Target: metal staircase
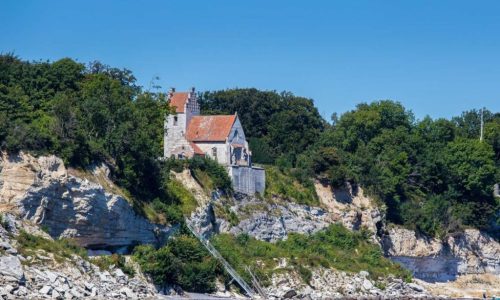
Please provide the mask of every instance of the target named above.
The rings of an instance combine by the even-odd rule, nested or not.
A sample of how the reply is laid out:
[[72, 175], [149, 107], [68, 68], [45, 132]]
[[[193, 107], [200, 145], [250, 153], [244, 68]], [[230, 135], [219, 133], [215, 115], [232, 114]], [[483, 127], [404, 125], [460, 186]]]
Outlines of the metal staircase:
[[[188, 228], [204, 246], [210, 253], [213, 257], [220, 261], [226, 271], [240, 286], [247, 294], [251, 298], [257, 298], [259, 295], [265, 299], [266, 298], [263, 293], [263, 291], [259, 284], [257, 288], [258, 293], [255, 292], [254, 288], [250, 287], [240, 275], [236, 271], [222, 256], [215, 247], [211, 244], [209, 240], [205, 238], [196, 231], [192, 226], [192, 225], [186, 222]], [[253, 274], [251, 274], [255, 286], [255, 282], [259, 283], [258, 282]]]

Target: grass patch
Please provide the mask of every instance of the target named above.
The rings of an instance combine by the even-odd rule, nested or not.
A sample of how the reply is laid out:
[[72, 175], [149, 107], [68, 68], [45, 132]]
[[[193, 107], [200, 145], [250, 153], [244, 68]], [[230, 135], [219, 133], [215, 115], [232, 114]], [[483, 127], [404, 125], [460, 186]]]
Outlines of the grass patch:
[[275, 243], [270, 243], [257, 240], [246, 235], [241, 235], [236, 237], [226, 234], [218, 235], [213, 238], [212, 242], [224, 257], [246, 280], [250, 280], [249, 275], [245, 273], [244, 266], [250, 266], [255, 271], [256, 275], [265, 285], [269, 284], [272, 273], [276, 271], [279, 259], [284, 258], [288, 260], [289, 266], [298, 272], [306, 283], [311, 279], [311, 270], [315, 267], [333, 268], [342, 271], [351, 272], [368, 271], [373, 279], [384, 278], [391, 274], [397, 277], [408, 280], [412, 276], [409, 272], [397, 264], [384, 257], [379, 247], [369, 242], [367, 236], [357, 232], [352, 232], [340, 225], [335, 224], [330, 226], [326, 229], [309, 236], [300, 234], [290, 234], [288, 240]]
[[204, 191], [209, 195], [214, 191], [215, 187], [214, 183], [212, 179], [207, 172], [203, 171], [199, 169], [195, 169], [191, 171], [193, 176], [197, 182], [201, 185]]
[[124, 256], [117, 254], [111, 254], [113, 255], [103, 256], [99, 256], [92, 259], [92, 263], [98, 266], [101, 270], [102, 271], [106, 270], [110, 270], [112, 266], [119, 268], [126, 274], [132, 277], [135, 275], [135, 271], [132, 266], [126, 264], [126, 261]]
[[167, 187], [172, 194], [179, 202], [180, 209], [183, 215], [189, 215], [197, 208], [198, 204], [195, 198], [190, 191], [189, 191], [178, 181], [174, 179], [168, 180]]
[[73, 241], [66, 239], [52, 240], [30, 234], [22, 230], [16, 238], [19, 245], [18, 248], [19, 252], [25, 257], [29, 256], [33, 256], [37, 250], [43, 250], [54, 255], [54, 259], [58, 262], [61, 262], [72, 257], [75, 254], [83, 258], [87, 258], [87, 251], [83, 248], [76, 245]]
[[282, 212], [278, 210], [280, 209], [275, 209], [269, 206], [268, 204], [264, 203], [250, 203], [246, 205], [239, 208], [239, 214], [241, 218], [248, 218], [250, 217], [254, 214], [259, 212], [263, 212], [269, 214], [269, 215], [278, 216]]
[[229, 206], [219, 203], [214, 203], [213, 207], [214, 209], [215, 216], [218, 218], [223, 219], [229, 222], [232, 226], [237, 226], [240, 222], [240, 221], [237, 214], [229, 208]]
[[151, 203], [145, 204], [143, 210], [147, 218], [152, 222], [158, 224], [164, 225], [171, 224], [175, 224], [183, 222], [184, 218], [182, 210], [180, 205], [174, 204], [167, 204], [162, 202], [158, 199], [156, 199]]
[[312, 184], [310, 186], [302, 184], [286, 170], [282, 171], [277, 167], [273, 166], [269, 166], [265, 168], [266, 172], [266, 188], [265, 195], [266, 199], [270, 200], [274, 197], [285, 199], [296, 203], [314, 206], [319, 206], [320, 204], [318, 197]]

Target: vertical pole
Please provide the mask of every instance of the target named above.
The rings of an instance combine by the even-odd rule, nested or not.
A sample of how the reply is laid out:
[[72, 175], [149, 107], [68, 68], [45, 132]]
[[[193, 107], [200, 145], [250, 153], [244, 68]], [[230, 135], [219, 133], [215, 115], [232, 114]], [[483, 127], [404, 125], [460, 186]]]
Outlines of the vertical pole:
[[481, 111], [481, 116], [480, 133], [480, 142], [484, 141], [483, 140], [484, 126], [484, 121], [483, 117], [484, 113], [484, 108], [482, 108]]

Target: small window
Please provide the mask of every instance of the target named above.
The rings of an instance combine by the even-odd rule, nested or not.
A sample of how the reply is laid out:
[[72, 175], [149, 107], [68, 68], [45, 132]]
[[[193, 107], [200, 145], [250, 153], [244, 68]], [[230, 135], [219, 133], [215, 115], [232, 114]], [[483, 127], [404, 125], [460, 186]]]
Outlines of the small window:
[[212, 149], [212, 156], [215, 158], [217, 158], [217, 149], [218, 148], [214, 147]]
[[176, 116], [174, 116], [174, 126], [177, 126], [178, 122], [178, 117]]

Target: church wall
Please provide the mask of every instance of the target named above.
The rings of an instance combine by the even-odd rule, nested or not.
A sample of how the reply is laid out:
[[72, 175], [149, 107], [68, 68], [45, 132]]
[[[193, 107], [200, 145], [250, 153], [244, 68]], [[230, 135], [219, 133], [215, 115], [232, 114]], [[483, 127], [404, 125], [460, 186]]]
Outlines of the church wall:
[[[171, 157], [171, 155], [178, 155], [179, 149], [182, 150], [182, 147], [186, 148], [186, 146], [190, 148], [189, 144], [185, 138], [186, 124], [186, 114], [182, 113], [167, 115], [165, 124], [164, 143], [164, 157], [167, 158]], [[177, 125], [175, 125], [174, 118], [177, 117]]]
[[229, 136], [229, 140], [230, 144], [241, 144], [246, 146], [246, 139], [244, 131], [241, 123], [237, 117], [236, 120], [231, 129]]
[[225, 165], [229, 164], [229, 148], [227, 143], [223, 142], [196, 142], [195, 144], [209, 157], [213, 159], [216, 159], [214, 158], [212, 149], [215, 148], [217, 149], [217, 163]]

